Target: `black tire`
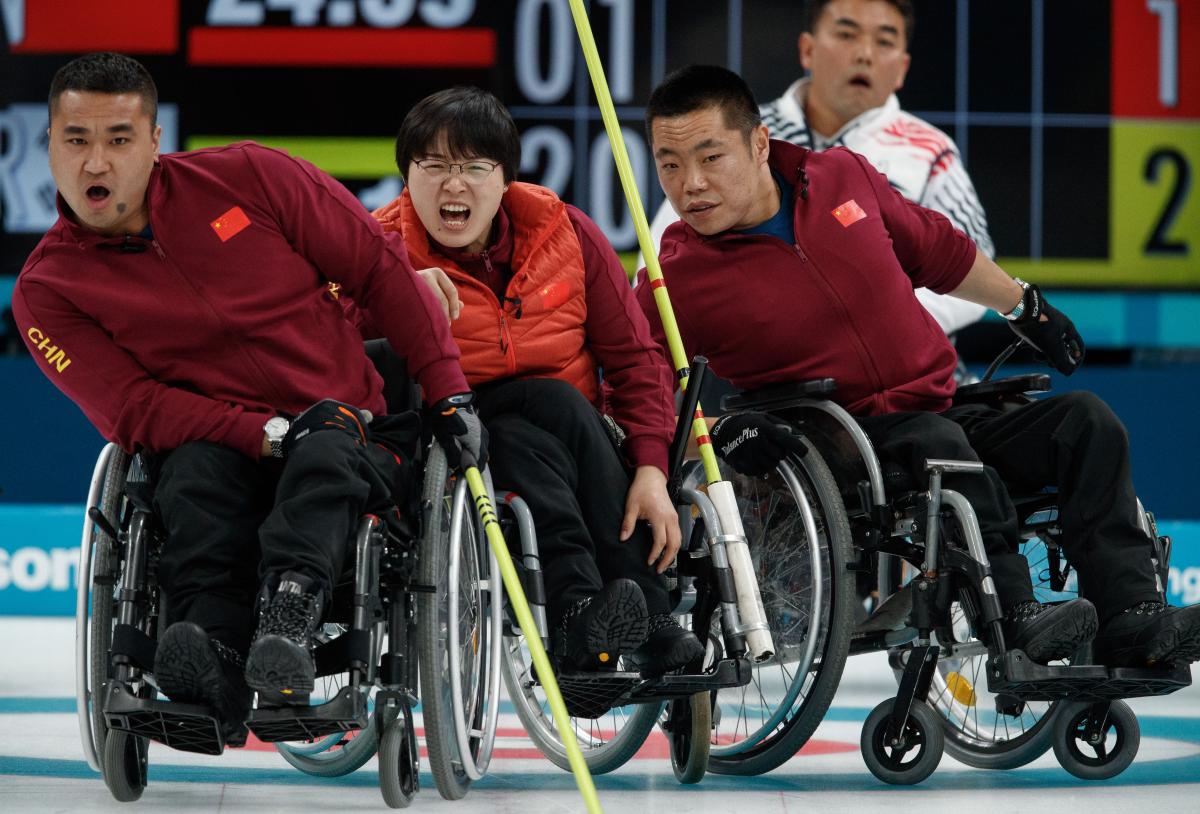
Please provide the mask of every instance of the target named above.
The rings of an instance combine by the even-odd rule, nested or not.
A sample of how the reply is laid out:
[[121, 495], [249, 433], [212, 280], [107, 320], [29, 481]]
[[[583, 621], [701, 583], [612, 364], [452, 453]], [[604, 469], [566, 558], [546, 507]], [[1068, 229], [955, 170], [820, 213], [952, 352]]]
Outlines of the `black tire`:
[[1098, 743], [1091, 743], [1083, 736], [1092, 709], [1089, 702], [1065, 702], [1055, 722], [1053, 748], [1060, 765], [1075, 777], [1087, 780], [1103, 780], [1117, 776], [1131, 764], [1138, 751], [1140, 743], [1140, 726], [1131, 708], [1123, 701], [1112, 701]]
[[860, 745], [864, 760], [872, 774], [886, 783], [897, 785], [912, 785], [923, 781], [936, 769], [942, 757], [944, 744], [941, 718], [923, 702], [913, 702], [904, 733], [904, 743], [901, 749], [891, 743], [887, 734], [889, 720], [894, 700], [888, 699], [875, 707], [868, 716], [862, 730]]
[[[749, 686], [719, 691], [715, 733], [718, 744], [711, 749], [707, 770], [718, 774], [757, 775], [773, 770], [795, 755], [821, 723], [840, 682], [854, 626], [855, 580], [847, 565], [852, 549], [852, 537], [840, 492], [831, 472], [817, 450], [811, 445], [803, 458], [789, 460], [814, 519], [817, 536], [822, 595], [816, 648], [807, 670], [801, 667], [808, 640], [808, 620], [813, 617], [814, 582], [809, 547], [796, 496], [778, 471], [764, 479], [739, 476], [723, 467], [722, 472], [733, 482], [777, 652], [776, 657], [756, 666]], [[742, 715], [747, 702], [773, 710], [765, 725], [759, 715]], [[730, 707], [735, 708], [735, 720], [728, 720]]]
[[[417, 599], [417, 635], [421, 701], [429, 766], [439, 792], [443, 798], [450, 800], [461, 799], [468, 791], [472, 780], [463, 768], [464, 760], [474, 760], [481, 744], [479, 737], [471, 739], [472, 754], [461, 755], [455, 732], [455, 721], [451, 697], [452, 684], [462, 680], [449, 674], [446, 631], [451, 621], [445, 618], [448, 610], [447, 592], [451, 525], [450, 499], [454, 491], [444, 453], [436, 443], [431, 448], [426, 464], [422, 502], [423, 517], [420, 552], [417, 565], [419, 584], [434, 587], [436, 591], [419, 593]], [[473, 509], [468, 508], [464, 518], [464, 547], [477, 543]], [[479, 641], [478, 654], [487, 653], [485, 643]], [[468, 727], [479, 727], [480, 721], [466, 721]], [[468, 688], [468, 692], [484, 691], [479, 688]]]
[[672, 700], [668, 706], [668, 720], [672, 720], [672, 729], [667, 734], [669, 740], [672, 768], [678, 782], [682, 784], [694, 784], [699, 782], [706, 773], [712, 729], [711, 693], [706, 691], [685, 698]]
[[104, 781], [115, 800], [122, 802], [132, 802], [140, 798], [147, 784], [147, 758], [148, 744], [147, 740], [123, 731], [109, 731], [102, 754], [102, 770]]
[[400, 714], [387, 725], [379, 745], [379, 782], [385, 803], [392, 808], [407, 808], [411, 803], [418, 789], [417, 758], [415, 739], [411, 727], [411, 718], [406, 714]]
[[[92, 537], [94, 542], [91, 582], [90, 615], [88, 634], [89, 660], [89, 691], [94, 742], [98, 756], [104, 754], [104, 743], [108, 730], [103, 712], [102, 686], [112, 675], [110, 651], [113, 633], [116, 581], [120, 576], [118, 543], [97, 527], [93, 526]], [[124, 485], [130, 462], [129, 456], [114, 444], [105, 472], [102, 489], [96, 507], [115, 530], [120, 528]]]

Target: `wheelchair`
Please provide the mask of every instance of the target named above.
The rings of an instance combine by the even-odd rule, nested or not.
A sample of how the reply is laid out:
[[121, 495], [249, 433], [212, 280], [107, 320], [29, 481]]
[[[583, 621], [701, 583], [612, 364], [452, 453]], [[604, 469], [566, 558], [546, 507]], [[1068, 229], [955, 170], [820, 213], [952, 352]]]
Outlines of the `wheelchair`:
[[[337, 584], [314, 654], [318, 679], [311, 706], [252, 709], [246, 725], [258, 740], [272, 744], [288, 763], [313, 776], [336, 777], [356, 771], [378, 753], [380, 786], [385, 802], [393, 808], [407, 807], [418, 790], [419, 750], [414, 719], [419, 675], [422, 717], [431, 772], [442, 797], [458, 799], [486, 772], [492, 754], [499, 708], [500, 623], [502, 604], [496, 566], [478, 529], [464, 479], [449, 471], [442, 448], [426, 439], [422, 447], [419, 510], [402, 513], [400, 507], [362, 516], [353, 540], [352, 570]], [[81, 739], [89, 766], [100, 772], [115, 800], [138, 800], [147, 784], [149, 740], [178, 750], [217, 755], [227, 746], [213, 713], [205, 706], [160, 700], [153, 674], [155, 644], [167, 601], [156, 585], [156, 567], [165, 537], [152, 508], [153, 489], [146, 460], [108, 443], [97, 460], [88, 497], [81, 548], [76, 613], [76, 697]], [[402, 363], [384, 342], [369, 342], [366, 350], [384, 377], [389, 413], [416, 403]]]
[[[898, 694], [870, 711], [859, 744], [868, 767], [877, 778], [892, 784], [917, 784], [935, 770], [944, 752], [977, 768], [1008, 769], [1025, 765], [1052, 748], [1064, 769], [1083, 779], [1105, 779], [1121, 773], [1135, 757], [1140, 737], [1136, 719], [1123, 698], [1168, 694], [1191, 684], [1189, 666], [1117, 670], [1090, 664], [1086, 648], [1072, 660], [1046, 665], [1034, 664], [1019, 650], [1005, 648], [1000, 623], [1002, 616], [974, 512], [961, 495], [940, 486], [943, 473], [982, 471], [977, 461], [927, 460], [928, 487], [914, 483], [905, 473], [878, 460], [865, 433], [845, 410], [830, 400], [836, 382], [825, 379], [725, 396], [724, 409], [756, 409], [774, 415], [803, 432], [808, 454], [787, 460], [767, 479], [736, 478], [748, 516], [770, 505], [777, 527], [792, 527], [797, 548], [827, 537], [845, 555], [841, 569], [830, 574], [834, 595], [827, 610], [840, 620], [860, 601], [854, 587], [860, 574], [876, 588], [872, 614], [844, 626], [845, 636], [828, 636], [850, 655], [885, 650], [898, 682]], [[1038, 601], [1065, 601], [1078, 591], [1063, 553], [1054, 492], [1012, 496], [1021, 520], [1022, 551], [1029, 560]], [[974, 401], [1000, 406], [1049, 389], [1049, 376], [1041, 373], [959, 387], [956, 403]], [[1171, 539], [1158, 535], [1153, 516], [1139, 504], [1140, 523], [1148, 538], [1161, 586], [1166, 584]], [[769, 759], [743, 762], [742, 768], [767, 771], [783, 762], [804, 742], [806, 734], [778, 747]], [[805, 677], [780, 682], [778, 702], [768, 707], [773, 720]], [[759, 542], [767, 574], [780, 566], [769, 556], [769, 534]], [[796, 520], [810, 515], [823, 521], [810, 525]]]
[[[774, 546], [768, 553], [781, 555], [773, 572], [758, 568], [767, 619], [778, 652], [758, 664], [749, 659], [724, 544], [730, 541], [704, 488], [703, 470], [698, 462], [683, 463], [683, 454], [704, 371], [702, 359], [691, 368], [689, 393], [681, 409], [671, 453], [672, 490], [678, 507], [685, 543], [672, 572], [674, 612], [707, 645], [704, 660], [665, 676], [645, 678], [632, 671], [565, 673], [557, 676], [585, 762], [594, 775], [614, 771], [634, 755], [657, 725], [667, 738], [673, 771], [680, 783], [697, 783], [709, 770], [744, 773], [786, 749], [789, 757], [821, 720], [837, 686], [848, 648], [849, 598], [833, 587], [844, 575], [850, 540], [844, 517], [831, 537], [825, 518], [807, 517], [810, 526], [821, 523], [819, 541], [803, 554], [790, 525], [781, 523], [766, 503], [747, 515], [746, 533], [759, 566], [765, 538]], [[534, 744], [558, 767], [569, 770], [567, 757], [520, 631], [510, 622], [505, 625], [503, 677], [516, 712]], [[548, 640], [544, 597], [533, 518], [518, 494], [498, 494], [499, 513], [544, 641]], [[767, 712], [766, 695], [773, 698], [780, 686], [787, 706]]]

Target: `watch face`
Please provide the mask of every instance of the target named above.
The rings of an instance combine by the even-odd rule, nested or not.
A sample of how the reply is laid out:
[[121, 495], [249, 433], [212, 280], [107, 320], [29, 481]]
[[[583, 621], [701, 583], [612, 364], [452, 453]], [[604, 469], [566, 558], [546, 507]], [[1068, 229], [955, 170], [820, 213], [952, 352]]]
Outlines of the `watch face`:
[[268, 420], [264, 426], [265, 433], [271, 438], [282, 438], [287, 432], [290, 426], [288, 420], [282, 417], [277, 416]]

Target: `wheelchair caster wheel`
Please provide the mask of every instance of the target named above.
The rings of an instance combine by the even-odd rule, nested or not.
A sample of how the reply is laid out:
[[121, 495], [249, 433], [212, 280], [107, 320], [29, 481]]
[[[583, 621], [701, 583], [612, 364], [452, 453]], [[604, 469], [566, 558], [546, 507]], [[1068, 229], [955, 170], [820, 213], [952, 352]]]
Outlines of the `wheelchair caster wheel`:
[[418, 773], [419, 753], [410, 713], [407, 708], [387, 725], [378, 751], [380, 787], [386, 804], [392, 808], [405, 808], [409, 806], [419, 788]]
[[1122, 701], [1113, 701], [1104, 711], [1104, 705], [1085, 702], [1067, 703], [1055, 722], [1053, 748], [1060, 765], [1074, 776], [1089, 780], [1104, 780], [1118, 775], [1130, 765], [1137, 753], [1140, 742], [1140, 726], [1130, 706]]
[[672, 768], [676, 778], [682, 784], [694, 784], [699, 782], [706, 773], [709, 754], [712, 720], [710, 693], [706, 691], [695, 694], [687, 698], [673, 700], [668, 704], [667, 723]]
[[102, 760], [102, 774], [105, 782], [115, 800], [122, 802], [132, 802], [140, 798], [147, 784], [148, 744], [147, 740], [124, 731], [110, 730], [104, 742]]
[[944, 738], [941, 723], [936, 714], [926, 703], [920, 701], [912, 703], [904, 732], [894, 735], [888, 731], [894, 700], [889, 699], [876, 706], [868, 716], [864, 724], [860, 741], [863, 758], [872, 774], [884, 782], [897, 785], [913, 785], [926, 779], [937, 767], [943, 754]]

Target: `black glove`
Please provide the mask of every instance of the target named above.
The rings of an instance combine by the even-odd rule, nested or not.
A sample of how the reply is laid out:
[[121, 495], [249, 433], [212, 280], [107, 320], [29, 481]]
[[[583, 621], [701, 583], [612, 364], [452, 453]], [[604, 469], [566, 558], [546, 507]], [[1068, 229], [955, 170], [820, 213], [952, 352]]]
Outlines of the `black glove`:
[[325, 399], [311, 406], [293, 420], [281, 443], [284, 457], [288, 457], [297, 444], [313, 432], [325, 430], [339, 430], [352, 436], [358, 445], [365, 445], [367, 441], [367, 429], [368, 421], [362, 412], [353, 406], [330, 399]]
[[723, 416], [712, 426], [711, 435], [719, 455], [739, 473], [755, 476], [768, 474], [789, 454], [801, 457], [806, 454], [807, 448], [796, 431], [789, 426], [779, 423], [766, 414], [755, 412], [738, 412]]
[[472, 405], [474, 395], [468, 392], [446, 397], [432, 406], [432, 432], [445, 451], [450, 467], [474, 466], [482, 470], [486, 464], [488, 435]]
[[[1029, 284], [1026, 288], [1022, 299], [1023, 311], [1019, 317], [1008, 322], [1013, 331], [1045, 356], [1049, 364], [1065, 375], [1071, 375], [1083, 361], [1085, 354], [1084, 342], [1071, 320], [1048, 303], [1036, 285]], [[1043, 314], [1047, 320], [1042, 321]]]

